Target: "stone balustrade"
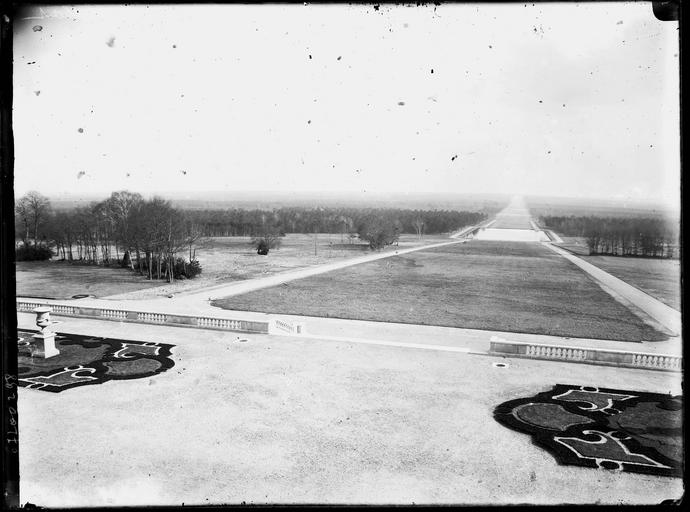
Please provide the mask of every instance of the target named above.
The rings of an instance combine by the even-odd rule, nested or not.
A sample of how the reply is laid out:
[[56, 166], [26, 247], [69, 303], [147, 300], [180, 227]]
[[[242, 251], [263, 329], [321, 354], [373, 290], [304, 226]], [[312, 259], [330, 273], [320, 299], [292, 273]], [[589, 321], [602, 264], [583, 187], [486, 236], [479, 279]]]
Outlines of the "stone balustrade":
[[121, 321], [174, 326], [194, 326], [206, 329], [211, 329], [257, 333], [269, 333], [269, 322], [253, 321], [211, 317], [205, 316], [169, 314], [165, 313], [135, 311], [116, 308], [105, 308], [82, 306], [74, 306], [44, 302], [39, 302], [22, 299], [16, 299], [17, 312], [33, 312], [35, 308], [47, 305], [51, 307], [54, 314], [66, 316], [94, 318], [116, 321]]
[[490, 344], [490, 353], [495, 355], [576, 362], [621, 366], [633, 368], [640, 368], [656, 370], [681, 372], [683, 368], [682, 356], [624, 351], [587, 348], [568, 346], [518, 342], [499, 339], [491, 339]]

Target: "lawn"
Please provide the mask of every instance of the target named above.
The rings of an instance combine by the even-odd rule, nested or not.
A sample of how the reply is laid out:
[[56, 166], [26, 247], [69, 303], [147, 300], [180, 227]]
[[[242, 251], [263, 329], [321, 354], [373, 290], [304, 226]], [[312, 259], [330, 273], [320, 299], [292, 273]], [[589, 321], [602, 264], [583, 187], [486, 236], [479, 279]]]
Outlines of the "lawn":
[[[288, 234], [282, 238], [279, 248], [271, 249], [268, 255], [260, 257], [250, 243], [251, 237], [224, 237], [210, 238], [197, 249], [197, 256], [202, 266], [204, 274], [228, 281], [261, 277], [288, 270], [293, 270], [360, 256], [370, 252], [368, 245], [357, 240], [350, 244], [347, 237], [340, 234], [318, 233], [316, 237], [312, 234]], [[415, 235], [401, 235], [398, 245], [401, 249], [425, 243], [448, 241], [448, 237], [443, 235], [425, 236], [421, 241]]]
[[[69, 298], [77, 294], [89, 294], [101, 297], [143, 299], [202, 288], [235, 281], [267, 276], [284, 271], [298, 269], [360, 256], [370, 251], [368, 245], [360, 242], [349, 243], [347, 235], [320, 233], [315, 236], [311, 234], [288, 234], [281, 239], [281, 247], [271, 250], [267, 256], [259, 256], [251, 246], [249, 237], [224, 237], [208, 238], [197, 247], [196, 256], [202, 266], [202, 274], [194, 279], [167, 284], [164, 280], [149, 281], [125, 269], [78, 265], [58, 261], [42, 262], [17, 262], [17, 295], [50, 298]], [[414, 235], [401, 235], [398, 246], [402, 248], [448, 240], [446, 235], [429, 235], [419, 239]], [[384, 250], [395, 250], [392, 246]]]
[[664, 259], [639, 258], [608, 256], [584, 256], [584, 260], [598, 267], [645, 292], [671, 307], [679, 311], [681, 303], [680, 260]]
[[428, 250], [359, 265], [267, 289], [215, 301], [214, 305], [227, 309], [432, 325], [626, 341], [661, 340], [668, 338], [645, 323], [605, 292], [588, 276], [573, 264], [537, 243], [476, 241]]
[[33, 262], [16, 262], [17, 296], [63, 299], [79, 294], [86, 294], [102, 297], [118, 293], [122, 293], [159, 286], [162, 282], [148, 281], [143, 277], [137, 275], [130, 270], [120, 268], [98, 267], [90, 265], [78, 265], [57, 261], [37, 261]]

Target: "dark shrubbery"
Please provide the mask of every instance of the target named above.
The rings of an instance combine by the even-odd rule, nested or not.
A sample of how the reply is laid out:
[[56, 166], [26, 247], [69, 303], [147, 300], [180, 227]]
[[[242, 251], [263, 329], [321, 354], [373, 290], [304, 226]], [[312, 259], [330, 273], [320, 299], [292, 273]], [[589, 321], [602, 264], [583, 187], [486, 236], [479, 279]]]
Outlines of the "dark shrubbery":
[[[177, 257], [172, 265], [172, 274], [174, 279], [191, 279], [202, 273], [202, 268], [198, 260], [187, 261], [183, 258]], [[162, 275], [168, 275], [168, 259], [162, 259], [160, 263], [160, 271]], [[155, 257], [151, 257], [151, 266], [152, 272], [157, 272], [158, 264], [158, 259]], [[145, 274], [148, 270], [148, 266], [145, 259], [142, 262], [142, 267]]]
[[269, 252], [269, 248], [270, 250], [269, 243], [264, 239], [262, 239], [257, 242], [256, 250], [257, 248], [257, 253], [260, 255], [267, 255]]
[[281, 246], [281, 239], [277, 236], [268, 234], [263, 236], [253, 238], [250, 244], [257, 250], [257, 254], [262, 255], [267, 255], [270, 249], [277, 248]]
[[42, 261], [49, 260], [53, 255], [52, 250], [48, 247], [41, 245], [25, 245], [15, 250], [15, 261]]
[[187, 262], [184, 258], [176, 258], [173, 267], [173, 275], [175, 279], [188, 279], [193, 278], [202, 273], [202, 268], [198, 260], [192, 260], [191, 262]]

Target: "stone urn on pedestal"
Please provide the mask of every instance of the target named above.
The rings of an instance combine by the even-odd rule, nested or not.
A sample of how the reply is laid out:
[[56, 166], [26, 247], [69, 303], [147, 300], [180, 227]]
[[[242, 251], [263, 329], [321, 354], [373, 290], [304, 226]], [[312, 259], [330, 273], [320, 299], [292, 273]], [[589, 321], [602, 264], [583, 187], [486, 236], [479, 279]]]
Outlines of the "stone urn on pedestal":
[[55, 333], [51, 330], [51, 326], [60, 322], [50, 320], [51, 307], [46, 306], [42, 306], [33, 309], [37, 316], [36, 325], [42, 329], [40, 333], [33, 335], [34, 342], [31, 353], [32, 357], [50, 358], [59, 354], [59, 350], [55, 346]]

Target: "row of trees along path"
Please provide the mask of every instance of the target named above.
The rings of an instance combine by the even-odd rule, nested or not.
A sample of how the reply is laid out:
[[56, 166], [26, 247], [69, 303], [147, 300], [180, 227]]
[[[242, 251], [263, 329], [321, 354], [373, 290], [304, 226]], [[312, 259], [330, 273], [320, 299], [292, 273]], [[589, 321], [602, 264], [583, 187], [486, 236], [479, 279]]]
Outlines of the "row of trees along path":
[[565, 236], [585, 237], [590, 254], [630, 256], [660, 258], [672, 258], [678, 256], [679, 238], [679, 225], [661, 217], [627, 217], [569, 216], [541, 216], [540, 224]]

